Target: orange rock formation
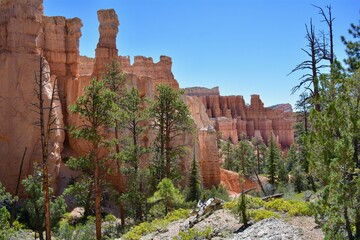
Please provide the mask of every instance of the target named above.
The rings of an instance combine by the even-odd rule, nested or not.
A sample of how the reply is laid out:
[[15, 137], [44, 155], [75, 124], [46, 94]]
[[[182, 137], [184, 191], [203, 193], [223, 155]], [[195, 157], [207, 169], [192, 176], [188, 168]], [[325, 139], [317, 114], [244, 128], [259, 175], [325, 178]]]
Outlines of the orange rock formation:
[[261, 137], [266, 144], [270, 140], [271, 134], [274, 134], [282, 148], [288, 148], [294, 141], [294, 134], [293, 125], [295, 121], [291, 106], [288, 104], [265, 108], [263, 103], [261, 100], [259, 95], [251, 95], [251, 105], [247, 106], [242, 96], [220, 96], [218, 88], [209, 89], [196, 87], [197, 88], [187, 88], [186, 92], [188, 96], [198, 97], [203, 103], [206, 109], [207, 114], [212, 121], [215, 127], [221, 134], [223, 140], [231, 139], [233, 143], [237, 143], [241, 135], [245, 135], [249, 137]]

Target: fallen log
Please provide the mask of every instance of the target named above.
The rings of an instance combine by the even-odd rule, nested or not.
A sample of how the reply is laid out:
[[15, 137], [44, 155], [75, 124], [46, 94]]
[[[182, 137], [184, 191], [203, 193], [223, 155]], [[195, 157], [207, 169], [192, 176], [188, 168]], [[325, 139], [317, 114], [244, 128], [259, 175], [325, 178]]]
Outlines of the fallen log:
[[283, 197], [284, 194], [282, 193], [278, 193], [276, 194], [275, 194], [267, 196], [260, 198], [265, 201], [266, 201], [272, 198], [279, 198]]

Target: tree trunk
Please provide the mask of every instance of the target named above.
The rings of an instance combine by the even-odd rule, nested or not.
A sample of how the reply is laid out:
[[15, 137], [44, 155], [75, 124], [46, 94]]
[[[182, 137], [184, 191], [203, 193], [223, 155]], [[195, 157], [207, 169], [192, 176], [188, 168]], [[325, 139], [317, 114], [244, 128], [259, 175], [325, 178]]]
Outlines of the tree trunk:
[[264, 196], [268, 195], [267, 194], [264, 188], [263, 187], [263, 186], [256, 171], [254, 169], [254, 172], [256, 176], [258, 182], [261, 188], [263, 193], [264, 193]]
[[[44, 240], [43, 233], [42, 229], [41, 231], [40, 229], [38, 232], [39, 236], [39, 238], [40, 240]], [[35, 238], [36, 240], [36, 237]]]
[[[101, 240], [101, 195], [99, 183], [99, 163], [97, 157], [94, 156], [95, 174], [95, 204], [96, 228], [96, 238], [97, 240]], [[97, 148], [94, 149], [95, 154], [97, 154]]]
[[[18, 194], [19, 187], [21, 178], [23, 163], [26, 155], [27, 147], [25, 147], [21, 162], [18, 176], [17, 183], [15, 191], [15, 196], [19, 195]], [[11, 212], [10, 227], [13, 227], [13, 223], [15, 219], [15, 211], [16, 207], [16, 203], [15, 201], [12, 205]]]
[[355, 240], [355, 239], [352, 233], [351, 225], [348, 214], [348, 210], [347, 207], [344, 207], [344, 211], [345, 225], [346, 230], [348, 234], [348, 239], [351, 240]]
[[167, 134], [166, 137], [166, 147], [165, 145], [166, 151], [165, 150], [166, 154], [166, 156], [165, 154], [166, 160], [166, 177], [170, 179], [171, 173], [171, 167], [170, 150], [170, 142], [169, 138], [171, 137], [167, 136], [170, 134]]
[[[118, 189], [120, 194], [121, 194], [123, 190], [123, 186], [121, 170], [121, 162], [117, 160], [116, 162], [117, 164], [119, 180], [118, 186], [119, 184], [119, 189]], [[120, 214], [121, 226], [124, 226], [125, 224], [124, 207], [122, 202], [120, 200], [119, 204]], [[118, 126], [118, 122], [116, 120], [115, 125], [115, 139], [118, 140], [119, 140]], [[120, 148], [119, 143], [116, 143], [115, 146], [116, 153], [119, 154], [120, 152]]]
[[259, 145], [256, 146], [257, 156], [257, 161], [258, 173], [260, 173], [260, 158]]
[[44, 193], [45, 219], [46, 236], [46, 240], [50, 240], [51, 238], [51, 229], [50, 210], [50, 206], [49, 187], [49, 183], [48, 168], [47, 163], [45, 163], [44, 168], [43, 188]]

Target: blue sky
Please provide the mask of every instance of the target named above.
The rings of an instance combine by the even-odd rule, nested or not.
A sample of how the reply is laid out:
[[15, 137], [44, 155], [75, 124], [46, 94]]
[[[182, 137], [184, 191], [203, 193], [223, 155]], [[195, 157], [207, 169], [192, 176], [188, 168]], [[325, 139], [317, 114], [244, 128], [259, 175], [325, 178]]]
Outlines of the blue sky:
[[339, 60], [345, 58], [344, 47], [340, 40], [341, 35], [347, 36], [347, 30], [351, 23], [358, 23], [360, 18], [360, 0], [311, 1], [305, 0], [193, 0], [86, 0], [44, 0], [44, 13], [48, 16], [64, 16], [68, 18], [78, 17], [83, 21], [82, 36], [80, 43], [80, 54], [93, 57], [99, 36], [98, 29], [97, 10], [111, 8], [115, 9], [119, 17], [120, 25], [117, 40], [117, 46], [120, 55], [128, 55], [132, 58], [137, 55], [152, 57], [155, 62], [159, 61], [160, 54], [172, 57], [173, 63], [173, 72], [181, 87], [201, 86], [210, 88], [218, 85], [222, 95], [243, 95], [247, 103], [251, 94], [260, 94], [265, 106], [281, 103], [289, 103], [294, 104], [298, 98], [298, 93], [290, 95], [291, 88], [297, 83], [302, 73], [287, 75], [297, 64], [306, 59], [306, 55], [300, 49], [306, 47], [305, 32], [305, 25], [312, 18], [317, 30], [327, 29], [317, 10], [311, 4], [323, 7], [329, 4], [333, 7], [335, 43], [335, 52]]

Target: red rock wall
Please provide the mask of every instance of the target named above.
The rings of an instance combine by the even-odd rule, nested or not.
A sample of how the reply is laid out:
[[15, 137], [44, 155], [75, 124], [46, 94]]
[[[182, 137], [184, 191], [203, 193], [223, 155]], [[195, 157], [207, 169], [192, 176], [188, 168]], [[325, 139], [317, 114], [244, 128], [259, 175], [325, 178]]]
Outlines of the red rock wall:
[[[34, 73], [39, 74], [40, 56], [44, 44], [42, 0], [9, 0], [0, 2], [0, 94], [0, 163], [2, 167], [0, 169], [0, 180], [10, 193], [14, 193], [17, 184], [17, 180], [20, 170], [21, 161], [25, 148], [27, 149], [22, 170], [21, 180], [32, 173], [34, 162], [40, 162], [41, 158], [39, 138], [40, 138], [39, 127], [35, 126], [34, 122], [39, 120], [39, 115], [34, 112], [36, 110], [31, 104], [36, 104], [37, 100], [33, 93], [36, 88]], [[63, 124], [63, 118], [61, 108], [57, 107], [52, 113], [57, 117], [56, 126], [53, 126], [58, 129], [51, 134], [49, 144], [49, 150], [50, 156], [48, 160], [50, 177], [50, 184], [56, 188], [55, 181], [58, 174], [60, 161], [60, 153], [62, 149], [64, 139]], [[48, 64], [44, 71], [44, 105], [49, 106], [50, 93], [54, 86], [54, 78], [50, 76], [51, 69]], [[59, 101], [54, 101], [55, 106], [60, 106]]]
[[[242, 188], [240, 179], [238, 173], [230, 171], [224, 169], [220, 169], [221, 180], [221, 184], [225, 186], [225, 187], [231, 195], [236, 195], [242, 192]], [[244, 191], [254, 188], [260, 190], [260, 187], [257, 182], [247, 178], [245, 178], [244, 189]]]
[[221, 132], [222, 139], [226, 140], [230, 138], [234, 144], [236, 143], [242, 134], [252, 137], [256, 136], [261, 138], [267, 143], [270, 139], [272, 132], [276, 137], [283, 148], [288, 148], [294, 141], [294, 132], [293, 127], [295, 120], [290, 104], [279, 105], [273, 108], [265, 108], [263, 103], [261, 100], [259, 95], [251, 95], [251, 104], [247, 107], [242, 96], [221, 96], [218, 94], [214, 94], [213, 90], [195, 87], [197, 88], [192, 88], [186, 89], [186, 93], [191, 96], [197, 96], [206, 107], [206, 112], [211, 119], [214, 119], [215, 128]]

